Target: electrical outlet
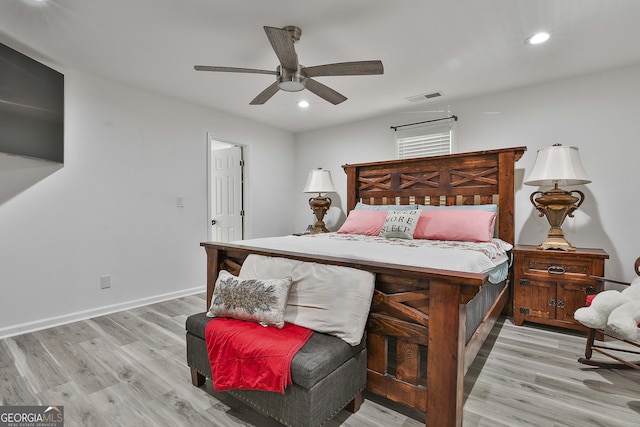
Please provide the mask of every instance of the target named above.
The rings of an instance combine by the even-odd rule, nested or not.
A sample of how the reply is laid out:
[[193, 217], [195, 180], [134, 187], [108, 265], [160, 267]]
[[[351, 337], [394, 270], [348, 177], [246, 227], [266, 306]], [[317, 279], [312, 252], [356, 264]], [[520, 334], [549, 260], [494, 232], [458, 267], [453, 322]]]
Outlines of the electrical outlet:
[[110, 275], [100, 276], [100, 288], [102, 289], [106, 289], [111, 287], [111, 277]]
[[176, 198], [176, 206], [180, 208], [184, 207], [184, 197], [179, 196], [177, 197]]

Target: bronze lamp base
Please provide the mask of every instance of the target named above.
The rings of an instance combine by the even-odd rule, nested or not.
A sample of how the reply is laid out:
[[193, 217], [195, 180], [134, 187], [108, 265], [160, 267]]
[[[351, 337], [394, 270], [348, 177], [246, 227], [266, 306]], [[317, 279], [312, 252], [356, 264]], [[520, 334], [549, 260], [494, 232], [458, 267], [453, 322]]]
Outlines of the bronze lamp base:
[[323, 218], [330, 207], [332, 200], [328, 197], [324, 197], [319, 194], [318, 196], [309, 199], [309, 204], [311, 209], [314, 213], [317, 219], [315, 223], [313, 228], [309, 232], [310, 234], [325, 233], [331, 232], [326, 228]]
[[[573, 212], [581, 205], [584, 200], [584, 194], [580, 191], [575, 190], [570, 192], [558, 188], [558, 185], [556, 181], [554, 188], [544, 192], [538, 191], [531, 194], [530, 199], [535, 208], [540, 212], [540, 216], [544, 215], [547, 219], [551, 227], [546, 240], [536, 247], [542, 250], [550, 249], [554, 250], [573, 251], [577, 250], [565, 239], [561, 226], [567, 216], [573, 217]], [[575, 192], [579, 197], [573, 196]]]

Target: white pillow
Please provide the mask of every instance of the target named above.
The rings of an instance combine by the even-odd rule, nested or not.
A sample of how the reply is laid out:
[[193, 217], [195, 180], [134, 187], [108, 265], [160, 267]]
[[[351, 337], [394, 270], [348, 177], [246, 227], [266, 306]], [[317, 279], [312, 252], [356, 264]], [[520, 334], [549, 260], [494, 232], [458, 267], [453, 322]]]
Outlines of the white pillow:
[[290, 291], [284, 317], [284, 321], [338, 337], [353, 346], [358, 345], [363, 337], [375, 286], [375, 276], [369, 272], [351, 268], [251, 254], [245, 260], [239, 274], [240, 279], [256, 279], [262, 277], [282, 277], [291, 276], [294, 282]]
[[384, 224], [380, 232], [380, 237], [391, 238], [413, 239], [413, 235], [422, 211], [417, 209], [411, 210], [392, 210], [388, 211]]

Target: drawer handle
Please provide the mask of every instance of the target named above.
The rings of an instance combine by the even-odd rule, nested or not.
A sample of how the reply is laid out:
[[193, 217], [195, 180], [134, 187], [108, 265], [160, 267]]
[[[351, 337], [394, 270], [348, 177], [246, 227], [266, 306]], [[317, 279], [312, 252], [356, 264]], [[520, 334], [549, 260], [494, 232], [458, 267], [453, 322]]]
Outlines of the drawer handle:
[[565, 269], [563, 266], [556, 265], [552, 265], [547, 268], [547, 272], [551, 274], [560, 274], [558, 275], [564, 274], [566, 270]]

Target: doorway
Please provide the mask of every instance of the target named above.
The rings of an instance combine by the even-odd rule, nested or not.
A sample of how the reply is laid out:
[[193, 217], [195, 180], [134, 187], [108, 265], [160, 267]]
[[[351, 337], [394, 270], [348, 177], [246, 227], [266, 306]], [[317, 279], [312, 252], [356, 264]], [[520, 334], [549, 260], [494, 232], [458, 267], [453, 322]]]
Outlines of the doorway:
[[237, 144], [229, 143], [217, 140], [208, 134], [208, 241], [227, 242], [243, 239], [244, 220], [244, 204], [243, 200], [244, 188], [244, 170], [243, 147]]

